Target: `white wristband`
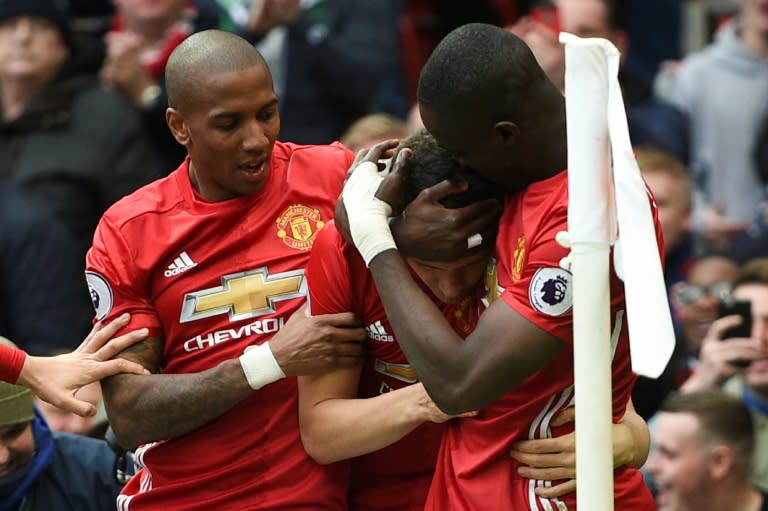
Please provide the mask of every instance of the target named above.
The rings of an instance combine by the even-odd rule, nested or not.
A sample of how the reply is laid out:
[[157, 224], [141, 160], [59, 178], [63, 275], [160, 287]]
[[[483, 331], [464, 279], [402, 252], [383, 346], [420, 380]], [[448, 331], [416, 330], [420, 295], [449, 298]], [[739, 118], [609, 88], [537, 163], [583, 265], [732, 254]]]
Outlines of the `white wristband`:
[[362, 162], [355, 168], [345, 184], [342, 194], [342, 199], [347, 212], [351, 236], [355, 245], [368, 266], [373, 258], [383, 251], [397, 248], [389, 228], [388, 218], [392, 213], [391, 205], [375, 197], [376, 193], [383, 178], [376, 164], [372, 162]]
[[268, 341], [260, 345], [249, 346], [239, 358], [240, 363], [250, 387], [257, 390], [266, 385], [276, 381], [285, 377], [286, 375], [280, 367], [272, 352]]

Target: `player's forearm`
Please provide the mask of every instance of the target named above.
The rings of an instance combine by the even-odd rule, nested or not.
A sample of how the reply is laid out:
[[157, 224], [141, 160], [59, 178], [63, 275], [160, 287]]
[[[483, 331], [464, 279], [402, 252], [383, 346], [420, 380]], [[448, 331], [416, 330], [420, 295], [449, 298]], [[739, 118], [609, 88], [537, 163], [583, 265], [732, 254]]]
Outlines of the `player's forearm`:
[[307, 413], [302, 413], [301, 422], [302, 441], [307, 452], [316, 462], [326, 464], [370, 453], [395, 443], [426, 420], [420, 397], [424, 393], [412, 385], [367, 399], [329, 399], [317, 404]]
[[189, 374], [155, 374], [147, 376], [119, 375], [103, 380], [102, 385], [110, 423], [121, 445], [127, 448], [132, 448], [145, 443], [174, 438], [191, 432], [221, 416], [253, 391], [248, 384], [238, 360], [234, 358], [204, 372]]
[[397, 337], [399, 343], [409, 362], [419, 375], [422, 382], [438, 407], [447, 413], [461, 413], [475, 408], [458, 409], [454, 406], [452, 394], [459, 376], [468, 374], [471, 361], [462, 339], [458, 336], [437, 307], [423, 292], [413, 280], [403, 261], [396, 251], [387, 251], [375, 257], [370, 264], [370, 269], [375, 281], [378, 292]]
[[648, 457], [650, 446], [650, 433], [647, 425], [644, 419], [632, 409], [627, 411], [618, 424], [614, 426], [614, 466], [618, 467], [625, 465], [640, 469], [644, 465]]

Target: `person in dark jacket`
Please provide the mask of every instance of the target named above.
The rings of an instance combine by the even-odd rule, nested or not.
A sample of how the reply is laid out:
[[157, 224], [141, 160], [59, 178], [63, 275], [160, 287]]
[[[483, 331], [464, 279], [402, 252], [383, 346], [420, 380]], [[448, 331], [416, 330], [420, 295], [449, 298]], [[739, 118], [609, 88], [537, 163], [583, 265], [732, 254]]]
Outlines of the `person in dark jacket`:
[[[0, 511], [102, 511], [116, 508], [116, 498], [122, 485], [117, 479], [116, 468], [117, 456], [105, 441], [77, 435], [52, 433], [42, 417], [33, 406], [32, 394], [30, 390], [22, 386], [0, 382]], [[3, 344], [13, 344], [3, 338]]]
[[138, 112], [123, 99], [101, 87], [96, 73], [102, 56], [99, 51], [90, 51], [72, 38], [66, 14], [53, 0], [0, 0], [0, 181], [9, 182], [37, 201], [68, 228], [78, 241], [84, 256], [96, 224], [104, 210], [118, 199], [160, 175], [160, 169], [150, 144], [143, 134]]
[[61, 225], [7, 184], [0, 182], [0, 281], [0, 334], [15, 340], [30, 355], [45, 356], [74, 349], [90, 329], [90, 319], [93, 315], [87, 286], [82, 276], [83, 260], [75, 240], [65, 227]]

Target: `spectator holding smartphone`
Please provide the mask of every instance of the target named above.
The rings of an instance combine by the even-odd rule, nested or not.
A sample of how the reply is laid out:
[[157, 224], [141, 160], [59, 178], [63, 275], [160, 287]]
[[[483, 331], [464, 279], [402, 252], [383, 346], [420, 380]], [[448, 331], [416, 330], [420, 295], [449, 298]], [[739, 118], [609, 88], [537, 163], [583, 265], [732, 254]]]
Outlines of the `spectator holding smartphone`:
[[681, 388], [681, 392], [686, 393], [721, 387], [728, 393], [741, 398], [749, 408], [756, 426], [756, 437], [751, 476], [753, 482], [764, 490], [768, 490], [768, 257], [750, 260], [742, 267], [740, 276], [734, 284], [733, 299], [751, 302], [752, 329], [749, 337], [731, 337], [728, 332], [742, 323], [743, 318], [738, 315], [728, 315], [714, 321], [703, 339], [700, 354], [700, 363], [697, 369]]

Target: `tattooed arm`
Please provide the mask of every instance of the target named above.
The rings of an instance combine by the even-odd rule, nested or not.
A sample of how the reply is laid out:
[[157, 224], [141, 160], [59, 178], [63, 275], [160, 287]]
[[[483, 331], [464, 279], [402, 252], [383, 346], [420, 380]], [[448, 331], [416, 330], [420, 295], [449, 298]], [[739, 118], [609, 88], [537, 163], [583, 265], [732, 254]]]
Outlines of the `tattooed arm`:
[[[139, 363], [150, 371], [151, 375], [119, 375], [103, 380], [102, 384], [108, 416], [112, 427], [121, 446], [131, 448], [144, 443], [177, 437], [193, 431], [219, 417], [253, 392], [237, 358], [225, 361], [214, 367], [198, 373], [184, 374], [157, 374], [161, 366], [164, 340], [158, 337], [151, 337], [122, 353], [120, 357]], [[278, 364], [286, 376], [293, 376], [314, 374], [338, 368], [359, 365], [363, 352], [362, 342], [367, 336], [352, 313], [345, 313], [307, 316], [303, 305], [269, 341], [270, 348]]]
[[156, 337], [151, 337], [121, 353], [121, 357], [141, 364], [153, 373], [149, 376], [128, 374], [121, 374], [102, 380], [102, 385], [109, 421], [121, 446], [130, 449], [144, 443], [177, 437], [190, 432], [217, 418], [254, 391], [249, 387], [238, 359], [228, 360], [208, 370], [190, 374], [157, 374], [162, 356], [163, 339]]

